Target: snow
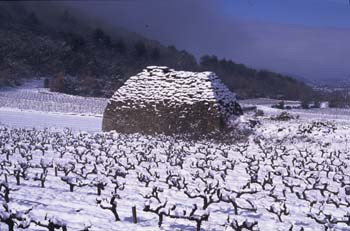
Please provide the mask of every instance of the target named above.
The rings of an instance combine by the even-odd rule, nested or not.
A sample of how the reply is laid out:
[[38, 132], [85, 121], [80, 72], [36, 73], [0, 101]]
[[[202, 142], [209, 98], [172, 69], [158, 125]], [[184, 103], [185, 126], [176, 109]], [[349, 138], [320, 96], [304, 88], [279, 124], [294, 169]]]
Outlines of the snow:
[[0, 124], [16, 127], [21, 127], [25, 128], [34, 127], [42, 128], [49, 127], [58, 129], [67, 128], [73, 129], [75, 131], [79, 131], [96, 132], [101, 131], [102, 115], [98, 116], [98, 115], [93, 116], [87, 115], [72, 114], [58, 113], [53, 113], [36, 111], [32, 111], [22, 110], [10, 108], [0, 108]]
[[26, 82], [21, 86], [16, 88], [9, 88], [1, 89], [0, 94], [0, 124], [15, 127], [23, 127], [27, 128], [34, 127], [43, 128], [48, 127], [57, 129], [68, 128], [74, 131], [78, 131], [97, 132], [101, 131], [102, 117], [103, 112], [107, 104], [108, 100], [103, 98], [84, 97], [68, 95], [61, 93], [51, 92], [47, 89], [43, 87], [43, 79], [37, 79]]
[[135, 76], [130, 77], [121, 88], [118, 89], [110, 101], [125, 102], [131, 102], [142, 103], [153, 102], [151, 104], [167, 102], [167, 104], [178, 103], [185, 104], [192, 104], [200, 101], [215, 102], [213, 103], [220, 102], [223, 104], [228, 104], [235, 100], [235, 94], [230, 91], [213, 72], [198, 72], [177, 71], [164, 67], [150, 66]]
[[[346, 200], [350, 199], [340, 181], [341, 177], [345, 177], [345, 185], [350, 179], [346, 168], [350, 163], [347, 153], [348, 145], [339, 146], [350, 138], [348, 132], [350, 124], [337, 126], [335, 131], [330, 131], [325, 127], [319, 127], [310, 133], [298, 134], [302, 126], [310, 125], [313, 120], [308, 119], [279, 122], [264, 118], [255, 136], [250, 139], [245, 150], [246, 143], [230, 144], [219, 144], [206, 141], [189, 142], [162, 136], [125, 135], [114, 133], [86, 133], [52, 132], [45, 130], [13, 130], [1, 126], [1, 139], [7, 139], [6, 148], [15, 151], [10, 156], [10, 162], [14, 164], [22, 159], [19, 149], [14, 150], [18, 143], [31, 146], [29, 141], [34, 133], [36, 134], [36, 146], [42, 146], [40, 139], [48, 138], [49, 143], [44, 145], [47, 149], [44, 154], [37, 151], [33, 152], [27, 180], [21, 179], [21, 184], [16, 186], [14, 176], [8, 176], [10, 186], [20, 189], [10, 194], [11, 206], [27, 209], [33, 207], [29, 217], [42, 221], [46, 214], [67, 225], [68, 230], [79, 230], [87, 225], [91, 225], [91, 230], [194, 230], [195, 222], [182, 218], [184, 214], [190, 214], [194, 204], [199, 207], [194, 214], [193, 219], [209, 214], [209, 221], [203, 221], [202, 230], [222, 230], [228, 216], [236, 220], [238, 225], [247, 220], [249, 225], [256, 221], [260, 230], [287, 230], [293, 225], [296, 230], [323, 230], [322, 226], [307, 216], [320, 216], [319, 211], [330, 214], [340, 221], [349, 212]], [[101, 208], [110, 208], [109, 200], [116, 184], [125, 186], [118, 188], [118, 196], [115, 202], [121, 221], [116, 222], [110, 210]], [[159, 204], [157, 196], [162, 203], [168, 201], [165, 207], [159, 210], [170, 216], [165, 216], [161, 229], [157, 225], [157, 215], [142, 210], [145, 206], [155, 210]], [[222, 194], [222, 201], [209, 204], [208, 208], [202, 209], [203, 201], [198, 195], [210, 195], [211, 190], [216, 193], [211, 195], [216, 202], [218, 188]], [[41, 170], [39, 166], [49, 166], [45, 188], [40, 188], [40, 182], [32, 180]], [[61, 163], [61, 167], [68, 169], [67, 177], [61, 169], [56, 177], [51, 163]], [[252, 182], [250, 187], [243, 189], [250, 178], [249, 171], [257, 171], [257, 183]], [[136, 204], [139, 224], [132, 224], [131, 209]], [[99, 182], [107, 184], [100, 197], [96, 193], [96, 186]], [[263, 187], [261, 183], [267, 176], [269, 171], [274, 182]], [[349, 230], [347, 224], [329, 224], [336, 230]], [[306, 190], [307, 200], [297, 199], [302, 190]], [[78, 185], [71, 193], [65, 181]], [[329, 185], [323, 196], [319, 190], [325, 182]], [[237, 203], [240, 207], [236, 216], [231, 203]], [[320, 182], [315, 184], [312, 174], [318, 174]], [[319, 150], [328, 142], [324, 156]], [[329, 198], [341, 204], [338, 208], [332, 204]], [[36, 226], [31, 224], [29, 230], [41, 230]], [[295, 185], [293, 193], [285, 185]], [[75, 165], [75, 170], [70, 170], [69, 163]], [[282, 223], [274, 213], [281, 214]], [[117, 181], [113, 180], [113, 174], [118, 174]], [[316, 202], [311, 208], [308, 200]], [[305, 170], [307, 174], [297, 173], [301, 170]], [[290, 137], [281, 143], [282, 137]], [[0, 161], [4, 160], [5, 156], [1, 154]], [[175, 175], [167, 181], [169, 174]], [[332, 156], [332, 150], [339, 153]], [[311, 177], [311, 182], [307, 182], [307, 177]], [[302, 167], [302, 160], [307, 167]], [[9, 166], [8, 171], [15, 171]], [[158, 194], [151, 193], [155, 189]], [[327, 168], [330, 175], [326, 176]], [[262, 152], [271, 149], [269, 153]], [[231, 169], [230, 163], [235, 163]], [[21, 140], [15, 139], [19, 135]]]
[[19, 88], [11, 88], [0, 91], [0, 107], [15, 108], [26, 110], [31, 110], [49, 112], [72, 113], [78, 114], [99, 115], [103, 114], [103, 112], [107, 104], [108, 100], [104, 98], [83, 97], [79, 96], [74, 96], [60, 93], [52, 92], [45, 88], [41, 88], [41, 86], [38, 81], [34, 81], [34, 83], [30, 82]]
[[[14, 103], [11, 108], [0, 107], [0, 182], [4, 183], [0, 190], [3, 196], [5, 186], [11, 189], [8, 206], [0, 206], [0, 219], [6, 219], [15, 213], [24, 225], [31, 224], [27, 230], [48, 230], [35, 224], [47, 225], [49, 221], [62, 226], [66, 225], [68, 230], [82, 230], [86, 227], [93, 231], [104, 230], [118, 231], [135, 230], [195, 230], [196, 224], [195, 219], [203, 218], [202, 231], [229, 230], [245, 225], [257, 230], [300, 230], [311, 231], [324, 229], [350, 231], [348, 218], [350, 203], [349, 189], [350, 185], [350, 144], [350, 112], [343, 110], [341, 116], [332, 110], [314, 111], [288, 111], [294, 116], [300, 116], [287, 122], [270, 119], [283, 111], [263, 106], [257, 107], [264, 111], [264, 116], [256, 118], [248, 114], [240, 119], [241, 123], [254, 119], [259, 121], [254, 133], [246, 141], [230, 144], [221, 144], [206, 140], [196, 141], [187, 141], [164, 136], [147, 136], [135, 134], [100, 133], [101, 115], [92, 110], [83, 115], [73, 111], [71, 106], [64, 111], [44, 112], [18, 109]], [[143, 210], [146, 209], [165, 213], [162, 226], [158, 228], [158, 215]], [[132, 206], [136, 206], [138, 223], [132, 224]], [[111, 210], [115, 204], [121, 221], [116, 221]], [[16, 175], [19, 169], [27, 177], [20, 177], [20, 185], [16, 184]], [[0, 221], [0, 230], [7, 230], [6, 224]], [[44, 189], [40, 183], [41, 177], [46, 177]], [[97, 195], [97, 186], [102, 184], [101, 195]], [[210, 203], [205, 207], [203, 198], [207, 198]], [[68, 183], [76, 186], [71, 193]], [[0, 203], [4, 203], [4, 197], [0, 196]], [[187, 79], [187, 73], [179, 75]]]

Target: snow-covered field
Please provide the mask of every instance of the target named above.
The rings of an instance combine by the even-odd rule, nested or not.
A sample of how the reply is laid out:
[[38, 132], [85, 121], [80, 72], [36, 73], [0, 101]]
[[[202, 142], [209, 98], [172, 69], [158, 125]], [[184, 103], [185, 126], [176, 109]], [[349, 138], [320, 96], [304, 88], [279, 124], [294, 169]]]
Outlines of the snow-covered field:
[[[5, 217], [11, 207], [21, 211], [32, 209], [25, 217], [14, 215], [32, 230], [41, 230], [36, 224], [46, 225], [49, 221], [67, 225], [67, 230], [82, 230], [85, 225], [92, 227], [88, 230], [158, 230], [159, 215], [163, 215], [162, 230], [195, 230], [197, 222], [202, 221], [201, 230], [240, 230], [237, 226], [251, 226], [255, 230], [323, 230], [328, 227], [332, 230], [350, 230], [349, 216], [350, 200], [350, 175], [348, 169], [350, 163], [348, 142], [350, 125], [338, 126], [332, 123], [297, 121], [282, 122], [262, 119], [256, 134], [251, 137], [247, 142], [228, 145], [205, 142], [188, 142], [165, 137], [155, 137], [136, 135], [126, 135], [111, 133], [76, 133], [68, 131], [54, 131], [39, 129], [12, 129], [2, 126], [0, 131], [1, 143], [1, 178], [3, 182], [1, 189], [2, 200], [5, 200], [6, 189], [10, 188], [8, 199], [9, 209], [3, 208], [0, 216]], [[132, 206], [136, 206], [138, 224], [132, 224]], [[115, 204], [120, 221], [115, 221], [116, 218], [112, 211]], [[100, 186], [102, 195], [97, 195]]]
[[[299, 114], [300, 118], [287, 121], [272, 120], [271, 116], [278, 114], [280, 110], [260, 106], [265, 112], [265, 116], [258, 118], [259, 123], [247, 141], [233, 144], [220, 144], [207, 141], [186, 141], [163, 136], [126, 135], [114, 133], [90, 132], [99, 130], [101, 117], [74, 115], [65, 112], [47, 113], [5, 108], [0, 108], [0, 150], [0, 199], [4, 205], [0, 210], [0, 230], [8, 230], [8, 224], [15, 220], [14, 229], [39, 230], [49, 230], [48, 226], [65, 227], [70, 230], [195, 230], [199, 225], [202, 230], [290, 230], [294, 231], [329, 230], [350, 231], [350, 170], [349, 141], [350, 117], [345, 113], [339, 118], [330, 113], [291, 112], [294, 116]], [[136, 206], [137, 224], [133, 223], [132, 206]], [[246, 115], [246, 120], [254, 118]]]
[[0, 91], [0, 108], [16, 108], [24, 110], [50, 112], [54, 112], [74, 114], [101, 115], [106, 107], [108, 100], [104, 98], [100, 98], [86, 97], [75, 96], [59, 93], [51, 92], [47, 89], [43, 88], [40, 84], [40, 80], [36, 81], [31, 81], [27, 83], [23, 86], [19, 88], [11, 88]]
[[66, 127], [75, 131], [79, 131], [96, 132], [101, 131], [102, 115], [88, 115], [60, 113], [54, 112], [47, 112], [33, 111], [23, 110], [11, 108], [0, 108], [0, 124], [8, 125], [13, 127], [17, 127], [30, 128], [30, 127], [45, 128], [47, 127], [61, 129]]
[[42, 79], [26, 82], [23, 86], [16, 88], [0, 89], [0, 124], [7, 125], [13, 127], [22, 127], [29, 128], [31, 127], [44, 128], [48, 127], [60, 129], [67, 127], [75, 131], [79, 131], [96, 132], [101, 131], [102, 117], [103, 112], [107, 104], [108, 100], [103, 98], [83, 97], [51, 92], [43, 87]]

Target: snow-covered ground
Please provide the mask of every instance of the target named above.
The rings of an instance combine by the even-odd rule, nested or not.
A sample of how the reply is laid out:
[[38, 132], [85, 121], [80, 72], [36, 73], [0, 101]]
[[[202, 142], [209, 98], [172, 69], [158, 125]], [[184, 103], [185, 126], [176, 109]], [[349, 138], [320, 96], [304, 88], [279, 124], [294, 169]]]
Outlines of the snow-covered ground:
[[[339, 125], [328, 122], [296, 120], [279, 122], [266, 118], [261, 120], [256, 133], [247, 142], [228, 145], [203, 141], [191, 142], [177, 140], [167, 137], [156, 137], [137, 135], [126, 135], [111, 133], [74, 133], [76, 132], [36, 129], [12, 129], [0, 126], [1, 148], [3, 154], [0, 157], [2, 181], [8, 180], [9, 187], [15, 190], [9, 194], [9, 206], [21, 210], [32, 208], [26, 219], [32, 219], [28, 230], [41, 230], [35, 223], [47, 224], [46, 214], [67, 225], [68, 230], [82, 230], [85, 225], [92, 225], [90, 230], [195, 230], [196, 220], [203, 219], [202, 230], [234, 230], [228, 226], [256, 224], [252, 230], [291, 230], [321, 230], [329, 226], [333, 230], [350, 230], [348, 216], [350, 205], [350, 175], [348, 169], [350, 163], [348, 142], [350, 125]], [[115, 217], [111, 211], [103, 208], [111, 208], [115, 203], [120, 220], [115, 222]], [[136, 205], [138, 223], [133, 225], [131, 208]], [[158, 213], [164, 216], [161, 229], [158, 228]], [[97, 195], [97, 187], [101, 184], [101, 196]], [[70, 193], [69, 184], [76, 185]], [[20, 183], [16, 184], [17, 173]], [[40, 179], [45, 180], [42, 188]], [[116, 202], [111, 201], [114, 195]]]
[[24, 110], [50, 112], [54, 112], [74, 114], [101, 115], [106, 107], [108, 100], [104, 98], [83, 97], [64, 94], [61, 93], [51, 92], [48, 89], [42, 88], [40, 80], [36, 81], [31, 81], [18, 88], [14, 88], [2, 89], [0, 92], [0, 108], [6, 107], [7, 108], [16, 108]]
[[75, 131], [79, 131], [96, 132], [101, 131], [102, 115], [88, 115], [72, 114], [52, 112], [47, 112], [33, 111], [23, 110], [11, 108], [0, 108], [0, 124], [16, 127], [30, 128], [31, 127], [43, 128], [48, 127], [60, 129], [65, 128], [69, 128]]
[[[271, 107], [272, 105], [276, 105], [282, 101], [277, 99], [261, 98], [252, 98], [254, 99], [249, 99], [239, 100], [240, 105], [241, 104], [252, 105], [262, 105]], [[287, 106], [296, 107], [301, 105], [301, 103], [300, 101], [284, 100], [284, 105]]]
[[108, 100], [103, 98], [83, 97], [51, 92], [47, 89], [43, 88], [43, 79], [39, 79], [30, 81], [19, 87], [3, 89], [0, 90], [0, 124], [15, 127], [32, 127], [43, 128], [48, 127], [60, 129], [67, 127], [75, 131], [81, 131], [96, 132], [101, 131], [102, 119], [103, 112], [107, 104]]
[[[281, 230], [304, 231], [325, 230], [350, 231], [350, 144], [350, 114], [344, 112], [341, 116], [333, 112], [323, 113], [307, 111], [288, 111], [294, 116], [300, 116], [287, 122], [270, 119], [282, 111], [258, 105], [266, 114], [259, 118], [247, 116], [241, 120], [257, 119], [259, 123], [255, 128], [255, 132], [246, 141], [233, 144], [222, 144], [205, 141], [185, 141], [163, 136], [126, 135], [114, 133], [99, 133], [101, 122], [100, 116], [86, 116], [70, 112], [43, 112], [23, 110], [12, 108], [0, 108], [0, 200], [6, 206], [0, 207], [0, 230], [8, 230], [5, 221], [16, 220], [15, 228], [24, 227], [28, 230], [48, 230], [47, 225], [67, 226], [67, 230], [196, 230], [196, 225], [201, 221], [201, 230], [246, 230], [259, 230], [266, 231]], [[132, 224], [132, 206], [136, 206], [138, 224]], [[161, 216], [163, 225], [158, 226]], [[62, 128], [69, 127], [73, 131]]]

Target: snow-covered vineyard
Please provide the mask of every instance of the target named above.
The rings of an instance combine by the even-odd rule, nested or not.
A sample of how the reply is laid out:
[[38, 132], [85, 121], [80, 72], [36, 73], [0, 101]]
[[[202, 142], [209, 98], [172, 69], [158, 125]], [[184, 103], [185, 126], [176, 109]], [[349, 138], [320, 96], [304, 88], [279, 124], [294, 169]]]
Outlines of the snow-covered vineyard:
[[101, 98], [94, 98], [75, 96], [60, 93], [50, 92], [49, 90], [42, 88], [27, 88], [23, 89], [13, 89], [5, 91], [0, 91], [0, 107], [9, 108], [16, 108], [24, 110], [30, 110], [48, 112], [55, 112], [75, 114], [102, 114], [107, 104], [107, 99]]
[[[0, 193], [3, 204], [0, 214], [1, 226], [5, 230], [13, 224], [15, 229], [42, 230], [137, 230], [239, 230], [350, 230], [350, 160], [348, 143], [350, 124], [340, 124], [324, 121], [303, 120], [277, 121], [266, 118], [260, 120], [256, 133], [244, 142], [233, 144], [218, 144], [207, 141], [184, 141], [162, 136], [125, 135], [114, 133], [74, 133], [69, 130], [61, 131], [0, 127], [1, 173], [1, 182]], [[132, 207], [136, 206], [137, 224], [133, 224]]]

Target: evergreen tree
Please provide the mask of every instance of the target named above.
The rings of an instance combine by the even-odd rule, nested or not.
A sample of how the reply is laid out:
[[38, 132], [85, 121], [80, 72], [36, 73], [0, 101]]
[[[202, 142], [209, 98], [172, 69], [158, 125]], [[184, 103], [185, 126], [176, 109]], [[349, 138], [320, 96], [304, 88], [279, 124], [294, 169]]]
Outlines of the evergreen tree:
[[134, 45], [134, 46], [136, 57], [140, 58], [141, 57], [145, 57], [147, 54], [147, 50], [145, 45], [144, 42], [140, 41], [138, 42]]

